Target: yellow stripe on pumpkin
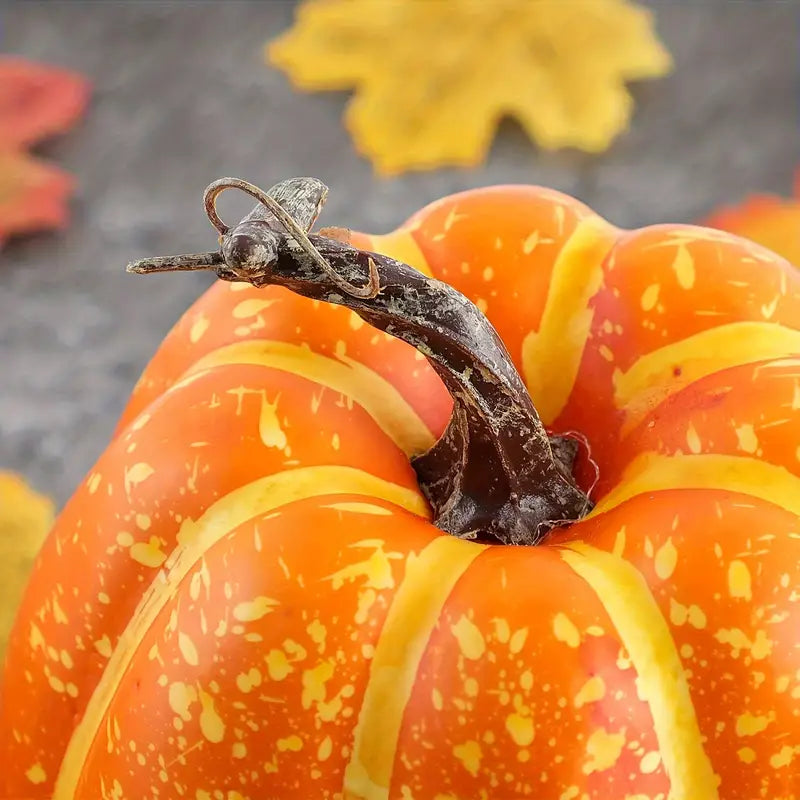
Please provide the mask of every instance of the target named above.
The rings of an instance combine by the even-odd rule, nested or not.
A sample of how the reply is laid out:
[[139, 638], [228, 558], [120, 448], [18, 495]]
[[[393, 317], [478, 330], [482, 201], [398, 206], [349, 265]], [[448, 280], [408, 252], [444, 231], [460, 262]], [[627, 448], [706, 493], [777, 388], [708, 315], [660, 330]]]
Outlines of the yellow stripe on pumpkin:
[[231, 491], [209, 507], [197, 521], [187, 520], [181, 526], [178, 538], [179, 544], [165, 564], [166, 573], [159, 573], [148, 588], [117, 644], [81, 720], [73, 733], [61, 766], [52, 800], [70, 800], [76, 796], [82, 770], [120, 683], [135, 656], [145, 636], [176, 590], [207, 551], [234, 529], [248, 520], [291, 502], [316, 497], [340, 494], [354, 494], [387, 501], [421, 516], [429, 517], [428, 507], [418, 492], [386, 481], [361, 470], [340, 466], [316, 466], [280, 472], [264, 477]]
[[418, 668], [431, 634], [439, 618], [443, 606], [456, 583], [486, 546], [444, 535], [435, 539], [422, 550], [418, 556], [409, 558], [405, 575], [390, 607], [376, 647], [356, 729], [352, 756], [345, 771], [344, 786], [344, 800], [385, 800], [389, 798], [390, 784], [402, 719], [413, 689]]
[[435, 437], [409, 403], [391, 383], [361, 363], [345, 356], [333, 358], [315, 352], [306, 347], [275, 340], [255, 339], [222, 347], [207, 354], [192, 365], [169, 391], [174, 391], [197, 377], [202, 372], [226, 365], [257, 365], [281, 370], [315, 382], [351, 398], [363, 408], [386, 434], [408, 455], [419, 454], [431, 448], [435, 441]]
[[598, 501], [590, 516], [601, 514], [638, 495], [659, 491], [678, 489], [714, 489], [745, 494], [777, 505], [800, 516], [800, 479], [783, 467], [749, 457], [718, 454], [678, 455], [663, 455], [651, 452], [640, 455], [629, 465], [616, 487]]
[[575, 382], [594, 313], [587, 305], [602, 285], [603, 259], [613, 245], [617, 234], [614, 228], [601, 218], [590, 216], [580, 221], [560, 252], [554, 264], [545, 306], [539, 329], [528, 334], [522, 343], [522, 362], [524, 379], [544, 424], [550, 424], [558, 415], [566, 404]]
[[636, 568], [623, 559], [584, 543], [575, 543], [560, 551], [561, 558], [594, 590], [613, 623], [636, 671], [638, 692], [650, 709], [664, 769], [671, 782], [670, 800], [716, 800], [718, 779], [704, 750], [701, 735], [682, 664], [668, 626], [643, 577]]
[[614, 373], [614, 404], [626, 414], [623, 433], [630, 431], [656, 406], [691, 383], [720, 370], [758, 361], [793, 356], [800, 352], [800, 332], [775, 323], [752, 321], [741, 321], [714, 327], [665, 346], [640, 357], [627, 371]]

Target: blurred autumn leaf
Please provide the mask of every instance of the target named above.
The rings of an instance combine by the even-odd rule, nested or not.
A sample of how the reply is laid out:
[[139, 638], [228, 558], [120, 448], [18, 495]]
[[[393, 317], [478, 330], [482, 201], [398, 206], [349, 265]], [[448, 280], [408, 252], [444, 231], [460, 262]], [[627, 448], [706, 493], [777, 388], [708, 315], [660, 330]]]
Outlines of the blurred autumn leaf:
[[28, 154], [26, 150], [46, 138], [68, 131], [84, 112], [89, 96], [89, 86], [85, 79], [73, 73], [14, 57], [0, 57], [0, 246], [10, 235], [63, 227], [67, 220], [67, 200], [73, 190], [73, 181], [68, 174]]
[[49, 499], [33, 490], [20, 476], [10, 472], [0, 471], [0, 665], [2, 663], [10, 629], [29, 574], [36, 555], [54, 520], [54, 505]]
[[763, 194], [752, 195], [739, 205], [721, 208], [699, 223], [742, 236], [758, 243], [781, 255], [795, 265], [800, 267], [800, 169], [795, 173], [794, 197], [784, 198], [777, 195]]
[[624, 0], [441, 0], [432, 3], [427, 0], [307, 0], [299, 6], [294, 27], [266, 46], [266, 58], [288, 74], [296, 87], [306, 91], [356, 89], [346, 111], [346, 124], [360, 152], [370, 158], [379, 174], [390, 175], [411, 169], [430, 169], [445, 165], [476, 165], [486, 158], [501, 117], [516, 117], [530, 137], [545, 149], [572, 147], [595, 153], [605, 150], [628, 125], [634, 103], [625, 85], [628, 81], [660, 77], [671, 71], [672, 59], [655, 34], [651, 12]]

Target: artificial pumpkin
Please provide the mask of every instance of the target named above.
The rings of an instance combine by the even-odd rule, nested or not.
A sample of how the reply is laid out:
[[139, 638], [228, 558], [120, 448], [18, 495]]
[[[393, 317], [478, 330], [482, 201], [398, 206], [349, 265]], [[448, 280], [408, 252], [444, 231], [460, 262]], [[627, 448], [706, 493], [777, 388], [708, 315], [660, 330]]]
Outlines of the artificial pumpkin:
[[[222, 278], [171, 331], [140, 379], [111, 444], [68, 503], [39, 557], [9, 643], [0, 707], [0, 790], [2, 798], [188, 798], [194, 800], [295, 797], [442, 800], [475, 798], [741, 800], [800, 797], [800, 517], [800, 279], [791, 264], [757, 245], [723, 232], [680, 224], [621, 231], [569, 196], [534, 186], [498, 186], [460, 193], [429, 205], [391, 234], [375, 236], [327, 231], [311, 237], [316, 257], [264, 207], [231, 231], [208, 209], [222, 236], [222, 252], [206, 259]], [[526, 546], [503, 545], [504, 530], [490, 513], [539, 507], [546, 523], [555, 485], [575, 491], [574, 517], [590, 489], [594, 508], [574, 524], [534, 525]], [[551, 438], [539, 436], [538, 420], [494, 332], [458, 294], [391, 261], [391, 257], [456, 288], [486, 313], [523, 378]], [[559, 435], [584, 442], [577, 459], [557, 458]], [[318, 191], [313, 209], [292, 206], [308, 230], [324, 195]], [[424, 485], [420, 478], [448, 459], [457, 465]], [[465, 423], [442, 448], [452, 413]], [[525, 455], [548, 466], [530, 477]], [[533, 444], [516, 434], [530, 424]]]

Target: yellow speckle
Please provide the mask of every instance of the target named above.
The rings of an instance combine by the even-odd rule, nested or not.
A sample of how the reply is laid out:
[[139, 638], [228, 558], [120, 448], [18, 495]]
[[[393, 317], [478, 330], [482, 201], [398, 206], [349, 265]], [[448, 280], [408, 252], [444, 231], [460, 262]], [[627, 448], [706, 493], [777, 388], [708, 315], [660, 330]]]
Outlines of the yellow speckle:
[[660, 286], [659, 284], [650, 284], [644, 291], [641, 296], [640, 303], [642, 310], [647, 311], [651, 311], [656, 305], [658, 301]]
[[500, 643], [506, 643], [509, 641], [511, 633], [509, 624], [506, 619], [498, 618], [491, 619], [495, 629], [495, 636]]
[[98, 653], [107, 658], [110, 658], [113, 649], [109, 636], [105, 635], [100, 639], [95, 641], [94, 646]]
[[482, 756], [482, 752], [479, 742], [472, 740], [468, 740], [467, 742], [453, 747], [453, 753], [455, 757], [459, 759], [464, 767], [473, 777], [477, 776]]
[[489, 281], [493, 278], [494, 274], [494, 270], [491, 266], [487, 266], [483, 271], [482, 276], [485, 281]]
[[131, 430], [136, 431], [141, 429], [150, 421], [151, 417], [149, 413], [143, 413], [134, 420], [131, 424]]
[[138, 513], [135, 517], [135, 522], [138, 528], [144, 531], [148, 530], [151, 526], [152, 523], [150, 515]]
[[263, 444], [267, 447], [273, 447], [281, 450], [285, 448], [287, 444], [287, 437], [281, 426], [277, 413], [277, 410], [279, 398], [276, 397], [273, 403], [268, 402], [266, 398], [266, 394], [261, 393], [261, 405], [259, 419], [259, 435]]
[[771, 767], [775, 769], [781, 768], [789, 765], [793, 759], [794, 755], [794, 748], [788, 745], [784, 745], [778, 753], [771, 756], [769, 762]]
[[511, 713], [506, 718], [505, 725], [506, 729], [514, 742], [519, 746], [527, 746], [533, 741], [535, 733], [533, 721], [530, 717], [523, 716], [516, 713]]
[[266, 661], [270, 679], [277, 681], [282, 681], [293, 671], [293, 667], [289, 663], [286, 654], [283, 650], [273, 649], [267, 654]]
[[192, 666], [196, 666], [199, 665], [199, 657], [197, 649], [191, 638], [183, 632], [178, 632], [178, 647], [186, 663]]
[[746, 764], [750, 764], [754, 762], [756, 757], [756, 753], [752, 748], [748, 747], [744, 747], [737, 750], [737, 756], [739, 760]]
[[695, 280], [695, 268], [694, 259], [685, 244], [679, 244], [672, 267], [676, 275], [679, 286], [684, 289], [690, 289], [694, 286]]
[[98, 489], [102, 479], [102, 475], [99, 473], [92, 473], [89, 478], [87, 484], [89, 493], [94, 494]]
[[738, 560], [732, 560], [729, 565], [728, 570], [728, 588], [730, 596], [734, 598], [741, 598], [749, 601], [752, 599], [751, 580], [751, 575], [747, 565], [744, 561]]
[[312, 641], [317, 645], [320, 652], [323, 652], [325, 647], [325, 641], [327, 634], [327, 630], [324, 624], [321, 623], [320, 620], [315, 618], [307, 627], [306, 629]]
[[607, 361], [611, 362], [615, 359], [612, 351], [607, 345], [603, 344], [598, 347], [598, 351], [602, 358], [603, 358]]
[[151, 465], [143, 462], [139, 462], [124, 470], [124, 481], [126, 493], [129, 493], [131, 488], [143, 482], [153, 475], [155, 471]]
[[535, 230], [528, 235], [522, 244], [523, 253], [526, 255], [530, 254], [536, 247], [540, 239], [540, 234], [538, 230]]
[[200, 314], [195, 320], [191, 326], [189, 334], [189, 339], [192, 344], [196, 344], [202, 337], [210, 326], [210, 319], [204, 314]]
[[48, 779], [45, 771], [41, 764], [37, 762], [26, 771], [25, 775], [29, 782], [36, 785], [43, 783]]
[[686, 439], [686, 443], [691, 453], [698, 454], [702, 452], [702, 443], [698, 433], [691, 422], [687, 428]]
[[443, 697], [439, 689], [434, 688], [431, 693], [432, 704], [437, 711], [441, 711], [443, 707]]
[[680, 648], [680, 656], [687, 659], [692, 657], [694, 650], [693, 646], [687, 643], [683, 643]]
[[279, 605], [279, 601], [265, 596], [259, 596], [251, 601], [242, 602], [236, 605], [233, 610], [233, 615], [236, 620], [243, 622], [250, 622], [257, 621], [273, 611], [275, 607]]
[[585, 775], [606, 770], [612, 767], [619, 758], [625, 743], [625, 736], [621, 733], [610, 733], [603, 728], [593, 731], [586, 744], [587, 759], [581, 768]]
[[706, 627], [707, 623], [707, 618], [705, 613], [698, 606], [693, 604], [688, 609], [688, 621], [691, 626], [697, 629], [702, 629]]
[[120, 547], [130, 547], [134, 541], [133, 536], [129, 532], [125, 531], [121, 531], [116, 535], [115, 539], [117, 543]]
[[671, 577], [676, 567], [678, 552], [670, 536], [665, 543], [655, 552], [654, 567], [657, 576], [663, 580], [665, 580]]
[[649, 774], [655, 772], [658, 768], [661, 762], [661, 757], [659, 751], [650, 751], [641, 758], [639, 769], [644, 774]]
[[223, 740], [225, 733], [225, 724], [215, 709], [213, 697], [201, 689], [199, 692], [199, 698], [201, 703], [202, 709], [200, 716], [200, 729], [202, 734], [209, 742], [218, 743]]
[[488, 308], [488, 302], [483, 298], [476, 298], [475, 304], [481, 312], [485, 314]]
[[340, 448], [340, 438], [338, 433], [334, 433], [331, 440], [331, 445], [334, 451], [338, 451]]
[[350, 581], [360, 577], [367, 578], [363, 586], [379, 590], [382, 589], [393, 588], [395, 584], [390, 561], [394, 558], [400, 558], [399, 554], [385, 552], [383, 548], [384, 542], [380, 540], [367, 540], [354, 544], [353, 548], [371, 547], [375, 551], [366, 559], [349, 565], [329, 576], [334, 589], [342, 587], [346, 581]]
[[245, 319], [249, 317], [254, 316], [274, 303], [276, 299], [253, 298], [240, 301], [234, 308], [232, 314], [235, 319]]
[[168, 696], [168, 701], [171, 709], [182, 719], [187, 722], [191, 720], [191, 714], [190, 709], [192, 704], [197, 701], [198, 697], [197, 692], [194, 687], [181, 682], [176, 682], [169, 685]]
[[748, 423], [735, 428], [735, 432], [737, 437], [739, 450], [749, 453], [755, 453], [758, 448], [759, 443], [752, 424]]
[[369, 612], [377, 597], [375, 590], [370, 588], [359, 591], [358, 596], [358, 603], [356, 613], [354, 619], [357, 625], [363, 625], [367, 620], [369, 616]]
[[358, 330], [364, 325], [364, 321], [359, 315], [352, 311], [351, 310], [349, 317], [349, 327], [353, 330]]
[[687, 621], [693, 627], [700, 629], [704, 628], [708, 622], [705, 613], [696, 605], [685, 606], [673, 599], [670, 599], [670, 620], [674, 625], [679, 626], [684, 625]]
[[319, 703], [325, 700], [326, 694], [326, 689], [325, 684], [333, 676], [334, 665], [329, 661], [324, 661], [317, 664], [314, 668], [304, 671], [302, 675], [302, 681], [303, 687], [301, 701], [303, 708], [308, 709], [315, 702]]
[[166, 561], [167, 555], [161, 549], [162, 545], [160, 539], [155, 536], [151, 536], [148, 542], [136, 542], [130, 548], [129, 553], [131, 558], [138, 563], [149, 568], [158, 568]]
[[576, 708], [580, 708], [588, 703], [600, 701], [604, 696], [606, 689], [605, 682], [601, 676], [593, 676], [587, 680], [585, 684], [580, 689], [576, 695], [574, 701]]
[[249, 693], [252, 689], [260, 686], [263, 680], [261, 672], [256, 668], [251, 668], [245, 673], [240, 673], [236, 679], [237, 688], [244, 693]]
[[756, 716], [746, 711], [738, 717], [736, 721], [736, 734], [741, 737], [754, 735], [766, 729], [770, 721], [770, 716], [764, 715]]
[[533, 675], [530, 670], [526, 670], [519, 676], [519, 684], [523, 691], [530, 691], [533, 685]]
[[283, 752], [288, 751], [293, 752], [297, 752], [301, 750], [303, 746], [302, 739], [297, 735], [291, 735], [285, 738], [278, 739], [276, 743], [279, 751]]
[[245, 758], [247, 754], [247, 748], [244, 742], [235, 742], [232, 746], [231, 750], [233, 758], [240, 759]]
[[326, 736], [319, 745], [317, 753], [317, 757], [319, 761], [324, 761], [328, 759], [332, 752], [332, 741], [330, 736]]
[[458, 643], [461, 651], [465, 658], [472, 660], [477, 660], [481, 658], [485, 651], [485, 641], [481, 632], [474, 623], [463, 614], [456, 624], [451, 626], [451, 631]]
[[520, 652], [524, 646], [525, 642], [526, 642], [529, 629], [527, 627], [516, 630], [511, 637], [508, 645], [510, 654], [516, 654]]
[[557, 640], [563, 642], [573, 648], [577, 648], [580, 644], [580, 634], [578, 629], [572, 621], [562, 612], [558, 612], [555, 616], [553, 622], [553, 628], [554, 634]]

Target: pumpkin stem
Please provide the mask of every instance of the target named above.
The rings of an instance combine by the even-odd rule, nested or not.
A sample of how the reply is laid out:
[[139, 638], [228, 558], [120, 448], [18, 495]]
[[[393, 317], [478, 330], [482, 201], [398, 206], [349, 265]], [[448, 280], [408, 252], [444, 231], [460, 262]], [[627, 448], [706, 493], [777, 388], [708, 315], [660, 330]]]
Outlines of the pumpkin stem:
[[[224, 263], [216, 272], [221, 279], [248, 282], [256, 286], [279, 285], [309, 298], [346, 306], [374, 327], [410, 344], [425, 356], [441, 378], [454, 400], [452, 417], [443, 435], [429, 451], [411, 457], [421, 488], [433, 508], [435, 525], [457, 537], [491, 539], [510, 544], [535, 544], [554, 526], [579, 519], [591, 509], [591, 502], [571, 476], [578, 443], [568, 438], [548, 437], [525, 386], [499, 336], [483, 313], [452, 286], [425, 276], [408, 265], [376, 253], [365, 252], [341, 241], [314, 234], [301, 243], [266, 214], [252, 214], [222, 235], [221, 255]], [[284, 182], [271, 190], [284, 207], [290, 214], [298, 193], [280, 192]], [[373, 296], [351, 293], [342, 287], [373, 285], [376, 275], [381, 289]], [[320, 198], [319, 184], [308, 184]]]

